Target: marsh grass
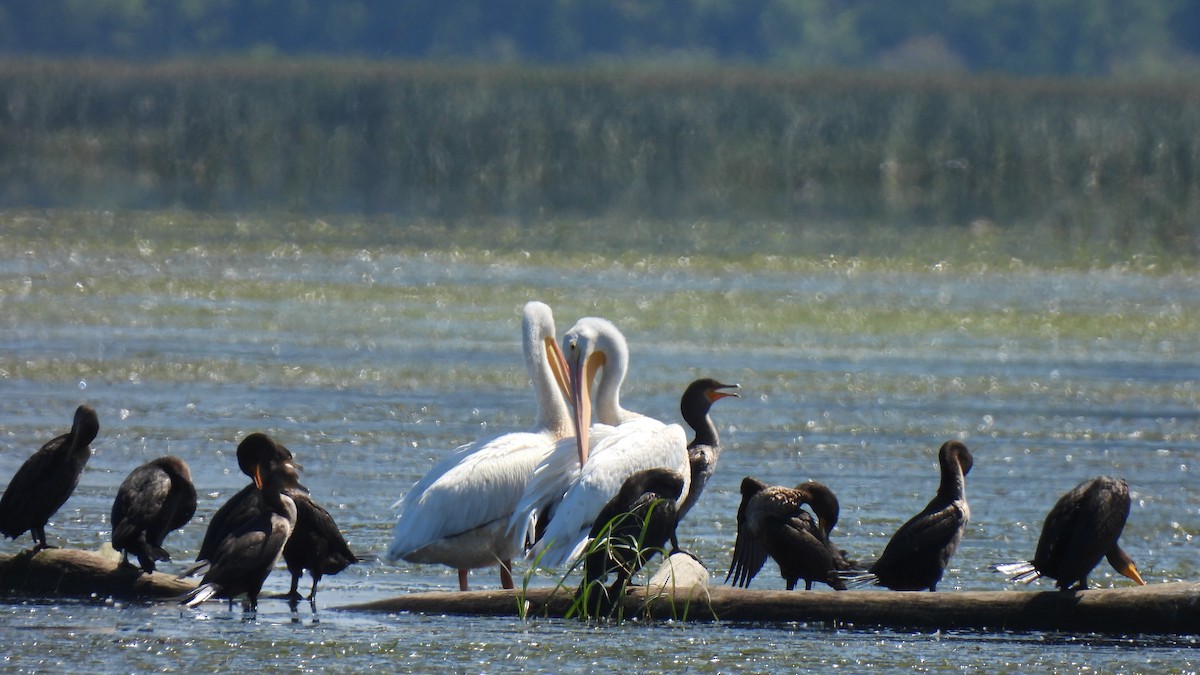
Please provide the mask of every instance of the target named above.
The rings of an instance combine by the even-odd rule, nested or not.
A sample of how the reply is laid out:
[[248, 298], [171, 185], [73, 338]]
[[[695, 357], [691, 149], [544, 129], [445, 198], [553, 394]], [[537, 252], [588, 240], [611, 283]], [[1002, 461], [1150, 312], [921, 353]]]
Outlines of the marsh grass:
[[[1148, 240], [1164, 250], [1195, 250], [1200, 204], [1200, 86], [1190, 81], [1144, 83], [730, 69], [541, 69], [338, 61], [117, 63], [112, 62], [1, 62], [0, 204], [19, 205], [377, 213], [436, 220], [442, 237], [470, 238], [480, 222], [511, 218], [513, 227], [481, 229], [500, 246], [518, 246], [535, 222], [650, 221], [632, 228], [636, 245], [698, 244], [705, 234], [653, 227], [656, 221], [767, 223], [748, 244], [767, 250], [779, 241], [806, 236], [813, 223], [829, 223], [858, 233], [865, 225], [909, 229], [940, 225], [980, 233], [1022, 225], [1044, 227], [1058, 238], [1127, 248]], [[533, 228], [544, 249], [571, 250], [578, 236], [565, 227]], [[335, 234], [354, 236], [353, 226], [342, 223]]]
[[[661, 547], [643, 548], [647, 532], [647, 527], [654, 509], [659, 507], [663, 500], [657, 499], [650, 504], [644, 517], [637, 522], [629, 523], [630, 519], [639, 519], [636, 514], [628, 512], [618, 515], [604, 525], [597, 536], [591, 541], [581, 559], [585, 573], [577, 592], [575, 605], [570, 613], [592, 618], [607, 617], [620, 621], [624, 619], [624, 600], [628, 592], [629, 583], [637, 572], [657, 553], [667, 554]], [[613, 573], [618, 578], [611, 586], [604, 586]], [[631, 525], [639, 527], [636, 534], [630, 532]]]
[[[606, 619], [620, 622], [625, 620], [625, 604], [629, 583], [636, 574], [657, 553], [665, 559], [669, 552], [660, 547], [645, 547], [646, 527], [651, 513], [663, 500], [659, 499], [651, 503], [645, 517], [640, 520], [640, 529], [637, 534], [614, 534], [617, 530], [626, 529], [627, 520], [638, 516], [629, 512], [618, 515], [606, 523], [585, 548], [583, 553], [557, 580], [554, 588], [568, 593], [571, 586], [568, 581], [577, 571], [584, 571], [583, 578], [575, 588], [572, 601], [563, 618]], [[543, 556], [539, 553], [522, 576], [522, 592], [518, 594], [518, 615], [523, 619], [528, 618], [529, 607], [525, 597]], [[673, 618], [686, 617], [688, 607], [676, 612], [673, 599], [670, 604]], [[602, 559], [598, 575], [595, 568], [588, 570], [589, 562]], [[611, 587], [604, 584], [612, 573], [617, 575], [617, 580]], [[654, 598], [648, 594], [642, 607], [643, 613]]]

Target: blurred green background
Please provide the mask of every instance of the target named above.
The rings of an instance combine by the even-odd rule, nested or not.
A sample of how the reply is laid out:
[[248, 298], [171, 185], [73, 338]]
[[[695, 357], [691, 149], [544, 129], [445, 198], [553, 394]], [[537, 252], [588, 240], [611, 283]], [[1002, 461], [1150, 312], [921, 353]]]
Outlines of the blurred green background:
[[684, 236], [697, 225], [785, 231], [791, 237], [904, 230], [911, 246], [946, 230], [984, 239], [999, 233], [1033, 242], [1034, 251], [1049, 240], [1093, 260], [1096, 248], [1123, 260], [1141, 254], [1195, 256], [1200, 215], [1200, 0], [1157, 2], [933, 2], [825, 1], [557, 2], [192, 0], [180, 1], [0, 2], [0, 208], [139, 209], [428, 219], [457, 239], [481, 228], [491, 235], [548, 228], [553, 246], [565, 246], [562, 222], [628, 224], [642, 236]]

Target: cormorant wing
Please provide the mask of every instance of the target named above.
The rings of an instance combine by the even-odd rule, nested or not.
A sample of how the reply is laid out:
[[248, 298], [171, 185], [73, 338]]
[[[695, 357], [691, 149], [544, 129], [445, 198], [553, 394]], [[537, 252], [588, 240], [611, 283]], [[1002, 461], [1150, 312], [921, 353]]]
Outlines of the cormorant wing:
[[732, 577], [734, 587], [748, 587], [750, 582], [763, 566], [768, 556], [767, 551], [753, 534], [746, 517], [750, 501], [767, 486], [764, 482], [746, 476], [741, 485], [742, 498], [737, 515], [738, 528], [731, 565], [725, 580], [727, 584]]

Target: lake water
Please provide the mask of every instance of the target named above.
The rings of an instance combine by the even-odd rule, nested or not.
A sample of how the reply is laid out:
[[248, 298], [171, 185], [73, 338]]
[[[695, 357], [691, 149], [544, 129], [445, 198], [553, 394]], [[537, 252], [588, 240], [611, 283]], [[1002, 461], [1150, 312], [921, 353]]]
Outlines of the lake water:
[[[420, 223], [335, 223], [177, 214], [9, 213], [0, 220], [0, 481], [7, 481], [32, 451], [66, 429], [79, 402], [97, 407], [102, 429], [77, 491], [47, 527], [51, 544], [95, 550], [109, 539], [108, 514], [117, 485], [135, 465], [169, 452], [189, 462], [201, 499], [196, 519], [166, 540], [179, 566], [194, 557], [209, 516], [247, 480], [235, 467], [234, 447], [248, 432], [265, 431], [290, 447], [305, 467], [304, 482], [335, 517], [358, 552], [380, 555], [390, 539], [392, 505], [435, 461], [461, 442], [531, 425], [534, 404], [520, 355], [519, 309], [530, 298], [551, 304], [561, 333], [580, 315], [605, 315], [626, 332], [633, 366], [621, 399], [631, 409], [676, 422], [682, 389], [698, 375], [742, 384], [742, 398], [718, 402], [713, 411], [726, 450], [703, 498], [680, 528], [681, 543], [705, 560], [719, 583], [731, 559], [740, 479], [748, 474], [785, 485], [816, 479], [835, 489], [843, 510], [834, 538], [858, 558], [877, 556], [893, 529], [925, 505], [937, 486], [936, 448], [947, 438], [963, 438], [976, 458], [967, 486], [974, 520], [938, 591], [1005, 589], [989, 564], [1031, 557], [1044, 515], [1060, 494], [1087, 478], [1107, 473], [1127, 478], [1135, 499], [1122, 542], [1149, 583], [1198, 579], [1200, 448], [1200, 277], [1188, 265], [1143, 258], [1080, 265], [1074, 251], [1014, 257], [1006, 239], [963, 241], [919, 231], [926, 244], [798, 235], [755, 253], [756, 229], [638, 224], [629, 247], [588, 223], [449, 227]], [[384, 615], [335, 611], [333, 607], [421, 590], [457, 588], [454, 572], [447, 568], [367, 562], [322, 581], [318, 621], [303, 607], [297, 624], [282, 601], [264, 601], [253, 623], [213, 602], [197, 612], [168, 604], [2, 599], [0, 631], [5, 669], [54, 670], [75, 665], [98, 671], [290, 669], [430, 671], [776, 671], [792, 669], [1163, 672], [1197, 670], [1196, 637], [1109, 636], [834, 629], [821, 626], [640, 623], [597, 625], [574, 621]], [[1102, 562], [1091, 581], [1100, 586], [1129, 585]], [[751, 587], [784, 588], [770, 561]], [[289, 578], [281, 566], [268, 581], [267, 592], [285, 592]], [[472, 573], [475, 588], [498, 586], [492, 570]], [[30, 543], [0, 542], [0, 551], [17, 552]], [[543, 572], [531, 584], [554, 584], [556, 576]]]

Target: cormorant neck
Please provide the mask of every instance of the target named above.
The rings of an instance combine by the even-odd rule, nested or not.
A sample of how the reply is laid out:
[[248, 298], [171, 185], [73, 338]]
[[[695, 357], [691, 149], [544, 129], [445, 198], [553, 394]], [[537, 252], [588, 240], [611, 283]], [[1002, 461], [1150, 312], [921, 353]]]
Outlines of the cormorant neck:
[[274, 512], [287, 517], [294, 517], [296, 508], [294, 500], [285, 493], [283, 487], [277, 485], [263, 490], [263, 497], [265, 502]]
[[692, 428], [695, 433], [695, 437], [688, 446], [690, 448], [700, 445], [705, 445], [717, 448], [719, 447], [719, 438], [717, 430], [710, 416], [707, 412], [700, 416], [694, 411], [688, 411], [684, 416], [685, 422]]
[[949, 464], [942, 466], [938, 492], [938, 496], [946, 501], [953, 501], [965, 499], [965, 477], [958, 462], [952, 460]]

